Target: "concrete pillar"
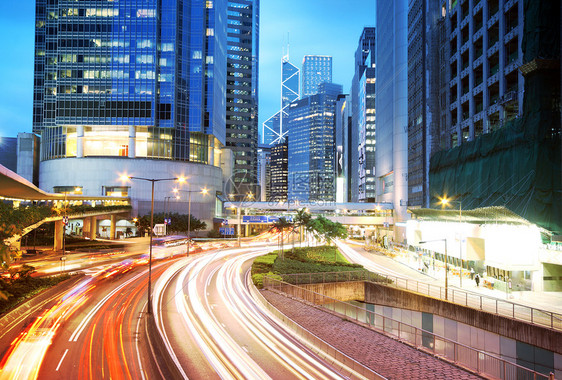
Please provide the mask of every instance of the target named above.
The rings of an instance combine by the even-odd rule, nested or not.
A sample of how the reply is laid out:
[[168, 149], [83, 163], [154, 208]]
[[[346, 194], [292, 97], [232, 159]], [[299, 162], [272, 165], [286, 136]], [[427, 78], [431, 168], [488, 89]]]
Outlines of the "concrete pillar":
[[250, 224], [246, 224], [245, 227], [244, 236], [247, 236], [245, 237], [249, 236], [250, 228]]
[[63, 236], [64, 226], [62, 220], [58, 220], [53, 223], [55, 223], [54, 240], [54, 251], [59, 251], [63, 249]]
[[84, 137], [84, 127], [82, 126], [76, 126], [77, 140], [76, 142], [77, 146], [76, 156], [77, 158], [81, 158], [84, 156], [84, 152], [83, 148], [84, 142], [83, 143]]
[[90, 217], [90, 226], [89, 235], [91, 239], [95, 239], [96, 238], [97, 230], [97, 218], [95, 217]]
[[111, 222], [110, 229], [110, 240], [115, 240], [116, 238], [116, 215], [114, 214], [113, 213], [110, 217]]
[[91, 218], [89, 217], [85, 217], [83, 221], [83, 223], [82, 234], [84, 238], [91, 238], [90, 231], [91, 233]]
[[128, 153], [128, 157], [131, 158], [135, 158], [136, 156], [136, 148], [135, 150], [136, 144], [136, 131], [135, 126], [129, 126], [129, 134]]

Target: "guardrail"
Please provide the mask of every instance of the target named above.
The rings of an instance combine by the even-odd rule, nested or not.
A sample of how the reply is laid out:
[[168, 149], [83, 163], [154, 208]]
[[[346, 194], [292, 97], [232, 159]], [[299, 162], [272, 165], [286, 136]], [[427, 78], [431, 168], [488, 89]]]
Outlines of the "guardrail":
[[552, 312], [500, 299], [453, 288], [446, 289], [441, 286], [404, 278], [372, 272], [358, 271], [351, 272], [339, 272], [283, 275], [283, 280], [296, 285], [301, 284], [365, 280], [363, 281], [383, 282], [388, 286], [422, 294], [427, 296], [444, 300], [483, 311], [527, 322], [533, 324], [557, 330], [562, 330], [562, 314]]
[[386, 378], [347, 355], [301, 326], [281, 312], [266, 300], [263, 296], [255, 287], [253, 283], [249, 286], [252, 296], [284, 323], [284, 326], [290, 329], [296, 336], [300, 338], [302, 343], [306, 345], [320, 356], [326, 359], [339, 368], [344, 373], [351, 378], [354, 373], [362, 376], [367, 379], [386, 380]]
[[265, 276], [264, 281], [264, 288], [272, 289], [309, 302], [319, 307], [335, 312], [339, 309], [348, 317], [386, 334], [408, 342], [416, 348], [427, 351], [444, 358], [460, 366], [471, 370], [485, 376], [504, 380], [553, 379], [553, 376], [549, 376], [510, 362], [483, 351], [478, 350], [430, 332], [354, 305], [341, 301], [332, 298], [289, 283]]

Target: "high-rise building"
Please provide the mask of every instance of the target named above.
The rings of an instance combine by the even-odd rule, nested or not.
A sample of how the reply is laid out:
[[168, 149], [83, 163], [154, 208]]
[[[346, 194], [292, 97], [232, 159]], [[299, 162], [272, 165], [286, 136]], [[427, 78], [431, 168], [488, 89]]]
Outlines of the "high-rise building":
[[226, 145], [234, 152], [234, 175], [233, 180], [237, 185], [238, 190], [243, 193], [250, 191], [256, 193], [257, 175], [258, 114], [258, 83], [259, 29], [259, 0], [228, 0], [228, 45], [226, 95]]
[[258, 200], [263, 201], [267, 201], [270, 197], [271, 173], [270, 169], [271, 151], [271, 147], [262, 145], [258, 147], [257, 153], [258, 167], [258, 182], [260, 191], [259, 195]]
[[[376, 179], [376, 202], [392, 202], [394, 209], [394, 222], [400, 222], [407, 219], [408, 183], [408, 140], [407, 122], [408, 110], [407, 70], [408, 66], [407, 45], [407, 21], [408, 9], [407, 0], [388, 1], [380, 0], [376, 3], [377, 26], [375, 62], [377, 79], [375, 87], [376, 129], [375, 171]], [[402, 241], [406, 238], [404, 228], [394, 226], [395, 241]]]
[[314, 55], [305, 55], [303, 59], [301, 71], [301, 97], [313, 95], [318, 92], [318, 86], [323, 82], [332, 83], [332, 56]]
[[270, 181], [268, 201], [282, 202], [287, 200], [288, 176], [288, 139], [285, 140], [271, 147], [270, 162], [269, 161], [270, 171]]
[[12, 171], [17, 172], [17, 138], [13, 137], [0, 137], [0, 164]]
[[[513, 0], [482, 0], [478, 2], [464, 1], [443, 4], [439, 12], [446, 27], [444, 58], [448, 75], [444, 82], [446, 99], [439, 100], [447, 112], [441, 122], [447, 128], [441, 143], [444, 148], [453, 147], [432, 154], [430, 162], [430, 194], [432, 202], [438, 202], [437, 197], [446, 195], [462, 202], [462, 209], [493, 206], [502, 206], [556, 235], [562, 233], [562, 150], [560, 108], [560, 2]], [[512, 271], [509, 266], [501, 270]]]
[[281, 66], [281, 109], [262, 124], [261, 143], [267, 145], [274, 145], [280, 143], [287, 136], [288, 128], [286, 121], [288, 108], [291, 103], [299, 98], [299, 82], [300, 70], [289, 61], [289, 54], [282, 57]]
[[338, 96], [342, 91], [342, 85], [327, 83], [322, 83], [318, 89], [318, 94], [307, 97], [294, 102], [289, 107], [289, 144], [288, 151], [290, 159], [288, 166], [288, 198], [292, 201], [335, 201], [336, 194], [335, 189], [335, 104]]
[[441, 68], [439, 61], [439, 54], [440, 46], [449, 45], [440, 43], [444, 35], [443, 23], [438, 2], [427, 0], [414, 0], [409, 2], [408, 19], [408, 152], [408, 207], [429, 207], [429, 160], [431, 153], [439, 149], [440, 133], [440, 81], [440, 72], [444, 78], [445, 67]]
[[[358, 200], [362, 202], [374, 202], [376, 193], [375, 157], [376, 145], [376, 128], [375, 95], [376, 69], [374, 65], [364, 69], [359, 82], [358, 111], [357, 125], [359, 130], [358, 162], [359, 166], [358, 185]], [[371, 59], [369, 54], [367, 60]]]
[[335, 159], [336, 191], [336, 202], [340, 203], [345, 202], [351, 202], [351, 191], [350, 175], [353, 166], [351, 160], [350, 154], [353, 148], [351, 144], [352, 123], [351, 112], [351, 99], [350, 95], [340, 94], [337, 98], [335, 105], [335, 141], [336, 155]]
[[[36, 8], [36, 32], [33, 131], [42, 135], [41, 167], [40, 186], [51, 192], [54, 187], [73, 185], [76, 181], [84, 185], [83, 194], [102, 195], [98, 191], [110, 191], [122, 184], [114, 183], [119, 171], [160, 173], [175, 176], [183, 172], [191, 178], [191, 186], [221, 187], [220, 158], [225, 141], [226, 100], [227, 0], [201, 1], [146, 0], [141, 3], [130, 1], [85, 3], [66, 0], [38, 0]], [[139, 200], [135, 205], [145, 212], [151, 200], [145, 185], [139, 184], [121, 192]], [[71, 180], [67, 174], [69, 170], [75, 173]]]
[[[372, 97], [374, 93], [367, 93], [367, 90], [374, 91], [371, 85], [367, 86], [367, 78], [365, 71], [367, 67], [373, 68], [375, 63], [375, 57], [376, 29], [373, 27], [365, 27], [359, 39], [358, 46], [355, 53], [355, 71], [351, 85], [351, 109], [352, 125], [351, 144], [353, 149], [350, 153], [350, 158], [353, 165], [349, 178], [351, 191], [351, 200], [355, 202], [368, 200], [365, 192], [367, 179], [366, 158], [368, 155], [371, 162], [375, 151], [367, 153], [365, 148], [367, 143], [366, 118], [366, 96]], [[359, 194], [360, 180], [360, 172], [363, 172], [362, 181], [362, 195], [360, 200]], [[370, 83], [374, 78], [375, 69], [369, 71], [369, 75], [373, 77], [368, 79]], [[359, 123], [360, 119], [364, 122], [361, 126]], [[374, 119], [373, 124], [369, 126], [374, 128]], [[362, 103], [364, 108], [359, 108]], [[373, 137], [370, 142], [375, 142]], [[368, 132], [374, 134], [374, 130]], [[362, 97], [360, 100], [360, 91]], [[360, 117], [360, 113], [364, 114]], [[373, 181], [369, 178], [369, 182]], [[360, 147], [363, 147], [362, 152]]]
[[524, 76], [518, 69], [522, 62], [522, 53], [521, 46], [523, 38], [524, 16], [524, 1], [483, 0], [479, 2], [456, 2], [443, 4], [439, 12], [444, 19], [446, 35], [449, 39], [444, 52], [447, 66], [448, 99], [441, 99], [442, 106], [447, 104], [447, 133], [442, 144], [445, 148], [457, 146], [478, 136], [495, 130], [521, 114], [524, 92]]

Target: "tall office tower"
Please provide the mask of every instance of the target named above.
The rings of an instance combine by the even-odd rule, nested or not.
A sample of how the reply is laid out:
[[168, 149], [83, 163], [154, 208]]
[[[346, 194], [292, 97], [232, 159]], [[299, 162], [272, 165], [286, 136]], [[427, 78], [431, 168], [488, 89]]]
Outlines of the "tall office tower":
[[350, 175], [352, 168], [352, 164], [350, 154], [353, 149], [351, 142], [352, 125], [351, 110], [351, 100], [350, 95], [340, 94], [337, 98], [335, 105], [335, 139], [336, 155], [335, 164], [336, 186], [336, 203], [351, 202], [351, 190]]
[[[375, 67], [366, 67], [359, 81], [358, 112], [357, 124], [359, 131], [358, 162], [359, 166], [358, 187], [358, 201], [375, 202], [376, 189], [375, 180], [375, 167], [376, 133], [375, 90], [376, 71]], [[369, 54], [367, 60], [371, 59]]]
[[447, 142], [457, 146], [449, 150], [443, 150], [432, 155], [430, 163], [430, 193], [436, 203], [436, 196], [448, 195], [461, 200], [463, 210], [477, 207], [502, 206], [556, 235], [562, 234], [562, 150], [560, 108], [560, 2], [515, 0], [482, 0], [478, 2], [468, 1], [444, 5], [441, 11], [446, 23], [449, 53], [445, 58], [450, 64], [451, 77], [450, 84], [451, 103], [449, 107], [450, 137]]
[[[353, 149], [350, 155], [353, 166], [350, 175], [351, 199], [354, 203], [360, 200], [366, 201], [365, 185], [367, 181], [366, 172], [366, 163], [365, 158], [366, 152], [363, 152], [362, 161], [360, 163], [360, 149], [361, 143], [365, 148], [366, 140], [366, 135], [365, 124], [359, 126], [360, 114], [360, 103], [365, 103], [365, 97], [367, 94], [365, 85], [367, 81], [365, 71], [367, 67], [374, 67], [375, 61], [375, 47], [376, 29], [373, 27], [365, 27], [362, 32], [355, 55], [355, 72], [352, 80], [351, 89], [352, 140], [351, 143]], [[361, 169], [363, 172], [363, 184], [362, 199], [359, 198], [360, 174]], [[362, 93], [363, 98], [360, 102], [360, 90], [362, 77], [364, 81]], [[363, 120], [366, 120], [366, 115], [363, 115]], [[371, 85], [368, 90], [372, 90]], [[364, 107], [363, 112], [367, 112]], [[374, 134], [374, 130], [369, 132]], [[370, 140], [374, 141], [374, 138]]]
[[228, 38], [226, 110], [226, 145], [234, 152], [234, 175], [233, 180], [240, 192], [245, 193], [249, 191], [256, 192], [257, 182], [258, 106], [258, 75], [259, 21], [259, 0], [228, 0]]
[[429, 160], [431, 153], [439, 149], [440, 134], [440, 84], [439, 79], [440, 73], [444, 77], [445, 71], [440, 71], [439, 57], [440, 37], [444, 31], [443, 24], [439, 12], [440, 8], [438, 2], [427, 0], [414, 0], [409, 2], [408, 17], [408, 159], [408, 207], [429, 207]]
[[[376, 132], [375, 168], [376, 178], [376, 201], [391, 202], [394, 207], [394, 222], [400, 222], [407, 219], [408, 174], [407, 119], [408, 114], [407, 81], [407, 33], [408, 29], [407, 24], [407, 0], [388, 1], [378, 0], [376, 7], [377, 22], [376, 51], [375, 57], [377, 76], [375, 106], [377, 111]], [[395, 239], [402, 242], [405, 238], [404, 228], [395, 227]]]
[[288, 168], [288, 199], [292, 201], [335, 201], [336, 194], [335, 189], [335, 143], [334, 139], [335, 131], [335, 104], [338, 96], [342, 91], [342, 85], [328, 83], [322, 83], [318, 89], [318, 94], [307, 97], [294, 102], [289, 107], [289, 146], [288, 152], [290, 158]]
[[257, 150], [257, 154], [258, 168], [257, 172], [258, 174], [258, 181], [260, 193], [257, 199], [261, 201], [265, 201], [269, 200], [270, 194], [270, 167], [271, 151], [271, 147], [267, 146], [259, 146]]
[[449, 40], [445, 58], [448, 64], [449, 113], [447, 123], [449, 127], [447, 139], [443, 144], [447, 149], [472, 140], [479, 135], [493, 131], [521, 114], [524, 94], [524, 76], [518, 69], [522, 62], [522, 53], [521, 46], [523, 38], [524, 16], [524, 1], [484, 0], [479, 2], [462, 2], [442, 5], [440, 12], [445, 19], [446, 34]]
[[306, 55], [303, 59], [301, 71], [301, 97], [313, 95], [318, 92], [318, 86], [323, 82], [332, 83], [332, 56], [314, 55]]
[[286, 121], [288, 107], [291, 103], [299, 98], [299, 80], [300, 70], [289, 61], [289, 54], [282, 57], [281, 68], [281, 109], [262, 124], [261, 143], [267, 145], [274, 145], [283, 142], [283, 139], [287, 136], [288, 128]]
[[[99, 191], [107, 192], [118, 186], [116, 172], [152, 172], [156, 178], [168, 173], [174, 176], [180, 172], [191, 177], [193, 186], [220, 186], [220, 154], [225, 142], [226, 96], [226, 34], [227, 0], [191, 1], [158, 0], [85, 3], [67, 0], [38, 0], [36, 10], [36, 35], [33, 130], [42, 136], [41, 167], [40, 186], [48, 190], [55, 187], [81, 185], [84, 194], [101, 195]], [[139, 208], [145, 210], [150, 200], [145, 185], [135, 185], [130, 196], [140, 199]], [[215, 167], [211, 171], [202, 169], [204, 165]], [[182, 164], [187, 162], [199, 163], [203, 166]], [[211, 179], [202, 172], [214, 173]], [[67, 175], [71, 170], [74, 174], [72, 179]]]
[[288, 139], [284, 139], [286, 140], [271, 147], [271, 151], [269, 164], [270, 168], [270, 181], [268, 201], [274, 201], [278, 202], [287, 200], [288, 174]]

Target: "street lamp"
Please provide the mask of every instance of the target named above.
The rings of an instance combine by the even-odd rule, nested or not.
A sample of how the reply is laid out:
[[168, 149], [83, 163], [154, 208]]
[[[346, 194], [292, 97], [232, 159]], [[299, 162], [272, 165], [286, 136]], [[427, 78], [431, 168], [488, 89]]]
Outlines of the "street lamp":
[[121, 181], [137, 180], [141, 180], [151, 182], [151, 210], [150, 231], [149, 254], [149, 271], [148, 284], [147, 307], [147, 313], [152, 315], [152, 308], [151, 285], [151, 275], [152, 253], [152, 248], [153, 230], [154, 222], [153, 218], [154, 212], [154, 186], [156, 182], [169, 181], [177, 181], [181, 183], [185, 182], [185, 178], [183, 177], [166, 178], [154, 179], [124, 175], [121, 175]]
[[208, 189], [204, 188], [199, 191], [193, 190], [178, 190], [177, 188], [172, 191], [175, 193], [181, 192], [188, 193], [188, 218], [187, 239], [187, 256], [189, 256], [190, 250], [190, 229], [191, 213], [190, 208], [191, 210], [191, 193], [196, 192], [198, 192], [204, 195], [208, 194]]
[[462, 221], [462, 204], [461, 200], [453, 200], [449, 199], [445, 196], [441, 198], [439, 203], [443, 206], [446, 207], [452, 203], [458, 203], [459, 205], [459, 257], [461, 262], [460, 269], [460, 286], [462, 289], [462, 271], [463, 267], [462, 256], [462, 231], [461, 227]]
[[445, 300], [448, 300], [448, 265], [447, 244], [447, 240], [445, 239], [435, 239], [437, 240], [420, 241], [419, 244], [423, 244], [442, 241], [445, 243], [445, 293]]

